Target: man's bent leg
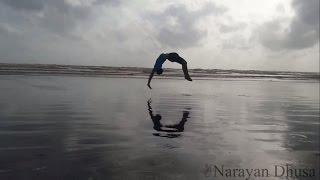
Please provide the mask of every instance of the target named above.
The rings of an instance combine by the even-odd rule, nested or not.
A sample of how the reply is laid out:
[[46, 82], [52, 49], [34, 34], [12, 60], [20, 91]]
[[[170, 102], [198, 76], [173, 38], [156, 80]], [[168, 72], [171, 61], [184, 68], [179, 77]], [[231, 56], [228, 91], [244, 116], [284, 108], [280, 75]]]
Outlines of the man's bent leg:
[[181, 63], [183, 72], [184, 72], [185, 79], [190, 80], [188, 81], [192, 81], [192, 78], [191, 80], [190, 76], [188, 72], [187, 63], [184, 59]]

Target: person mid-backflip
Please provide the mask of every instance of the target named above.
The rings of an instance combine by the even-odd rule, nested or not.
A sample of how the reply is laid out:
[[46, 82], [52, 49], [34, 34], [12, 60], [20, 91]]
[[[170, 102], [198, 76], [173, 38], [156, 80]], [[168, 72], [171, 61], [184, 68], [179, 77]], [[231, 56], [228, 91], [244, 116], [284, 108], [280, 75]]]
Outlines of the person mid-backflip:
[[167, 59], [172, 62], [176, 62], [182, 65], [182, 71], [183, 69], [185, 79], [189, 80], [187, 81], [192, 81], [188, 73], [187, 62], [181, 57], [176, 53], [174, 52], [170, 53], [164, 53], [160, 54], [160, 55], [157, 59], [155, 63], [154, 67], [151, 73], [150, 74], [148, 81], [148, 84], [147, 84], [150, 89], [152, 89], [150, 85], [150, 83], [155, 72], [159, 75], [161, 75], [163, 72], [162, 66], [163, 64]]

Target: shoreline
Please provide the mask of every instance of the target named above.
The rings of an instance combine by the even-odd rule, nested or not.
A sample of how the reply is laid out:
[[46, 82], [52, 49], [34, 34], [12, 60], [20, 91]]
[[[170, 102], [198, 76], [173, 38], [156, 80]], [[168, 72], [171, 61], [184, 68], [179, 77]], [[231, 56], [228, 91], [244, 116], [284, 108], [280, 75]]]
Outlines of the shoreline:
[[[133, 67], [119, 67], [97, 66], [66, 65], [42, 64], [16, 64], [0, 63], [0, 75], [32, 75], [37, 76], [41, 75], [62, 76], [78, 76], [99, 77], [122, 78], [148, 78], [151, 68]], [[190, 69], [189, 72], [193, 79], [200, 80], [225, 79], [260, 80], [285, 80], [320, 81], [320, 74], [315, 72], [298, 72], [276, 71], [241, 70], [232, 70], [210, 69]], [[160, 77], [155, 75], [155, 78], [164, 79], [183, 79], [183, 73], [181, 69], [166, 68], [164, 74]]]

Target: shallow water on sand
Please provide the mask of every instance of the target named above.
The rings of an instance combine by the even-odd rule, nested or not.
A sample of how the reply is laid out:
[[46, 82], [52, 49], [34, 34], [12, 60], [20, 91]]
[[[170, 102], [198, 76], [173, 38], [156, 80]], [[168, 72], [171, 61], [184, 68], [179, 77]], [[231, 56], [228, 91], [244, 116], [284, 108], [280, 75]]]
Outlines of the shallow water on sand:
[[[242, 179], [237, 174], [227, 177], [216, 172], [214, 167], [234, 169], [268, 169], [269, 175], [266, 179], [277, 179], [286, 178], [287, 173], [281, 168], [288, 164], [293, 169], [315, 169], [315, 176], [309, 179], [319, 179], [319, 84], [294, 81], [249, 81], [201, 80], [190, 82], [171, 79], [154, 79], [152, 85], [154, 89], [150, 91], [146, 86], [146, 79], [45, 76], [0, 76], [0, 179], [64, 179], [68, 180], [79, 179], [91, 180], [100, 179], [220, 179]], [[264, 179], [252, 175], [248, 179]], [[282, 177], [274, 177], [277, 165], [277, 175]]]

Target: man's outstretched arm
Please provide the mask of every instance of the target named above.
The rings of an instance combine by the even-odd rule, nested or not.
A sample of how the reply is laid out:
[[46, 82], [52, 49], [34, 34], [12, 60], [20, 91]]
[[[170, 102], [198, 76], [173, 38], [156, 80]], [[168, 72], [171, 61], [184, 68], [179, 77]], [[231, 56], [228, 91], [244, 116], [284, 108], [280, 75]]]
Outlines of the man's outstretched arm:
[[154, 74], [155, 70], [154, 72], [154, 69], [153, 69], [149, 76], [148, 83], [147, 84], [150, 89], [152, 89], [150, 85], [150, 83]]

